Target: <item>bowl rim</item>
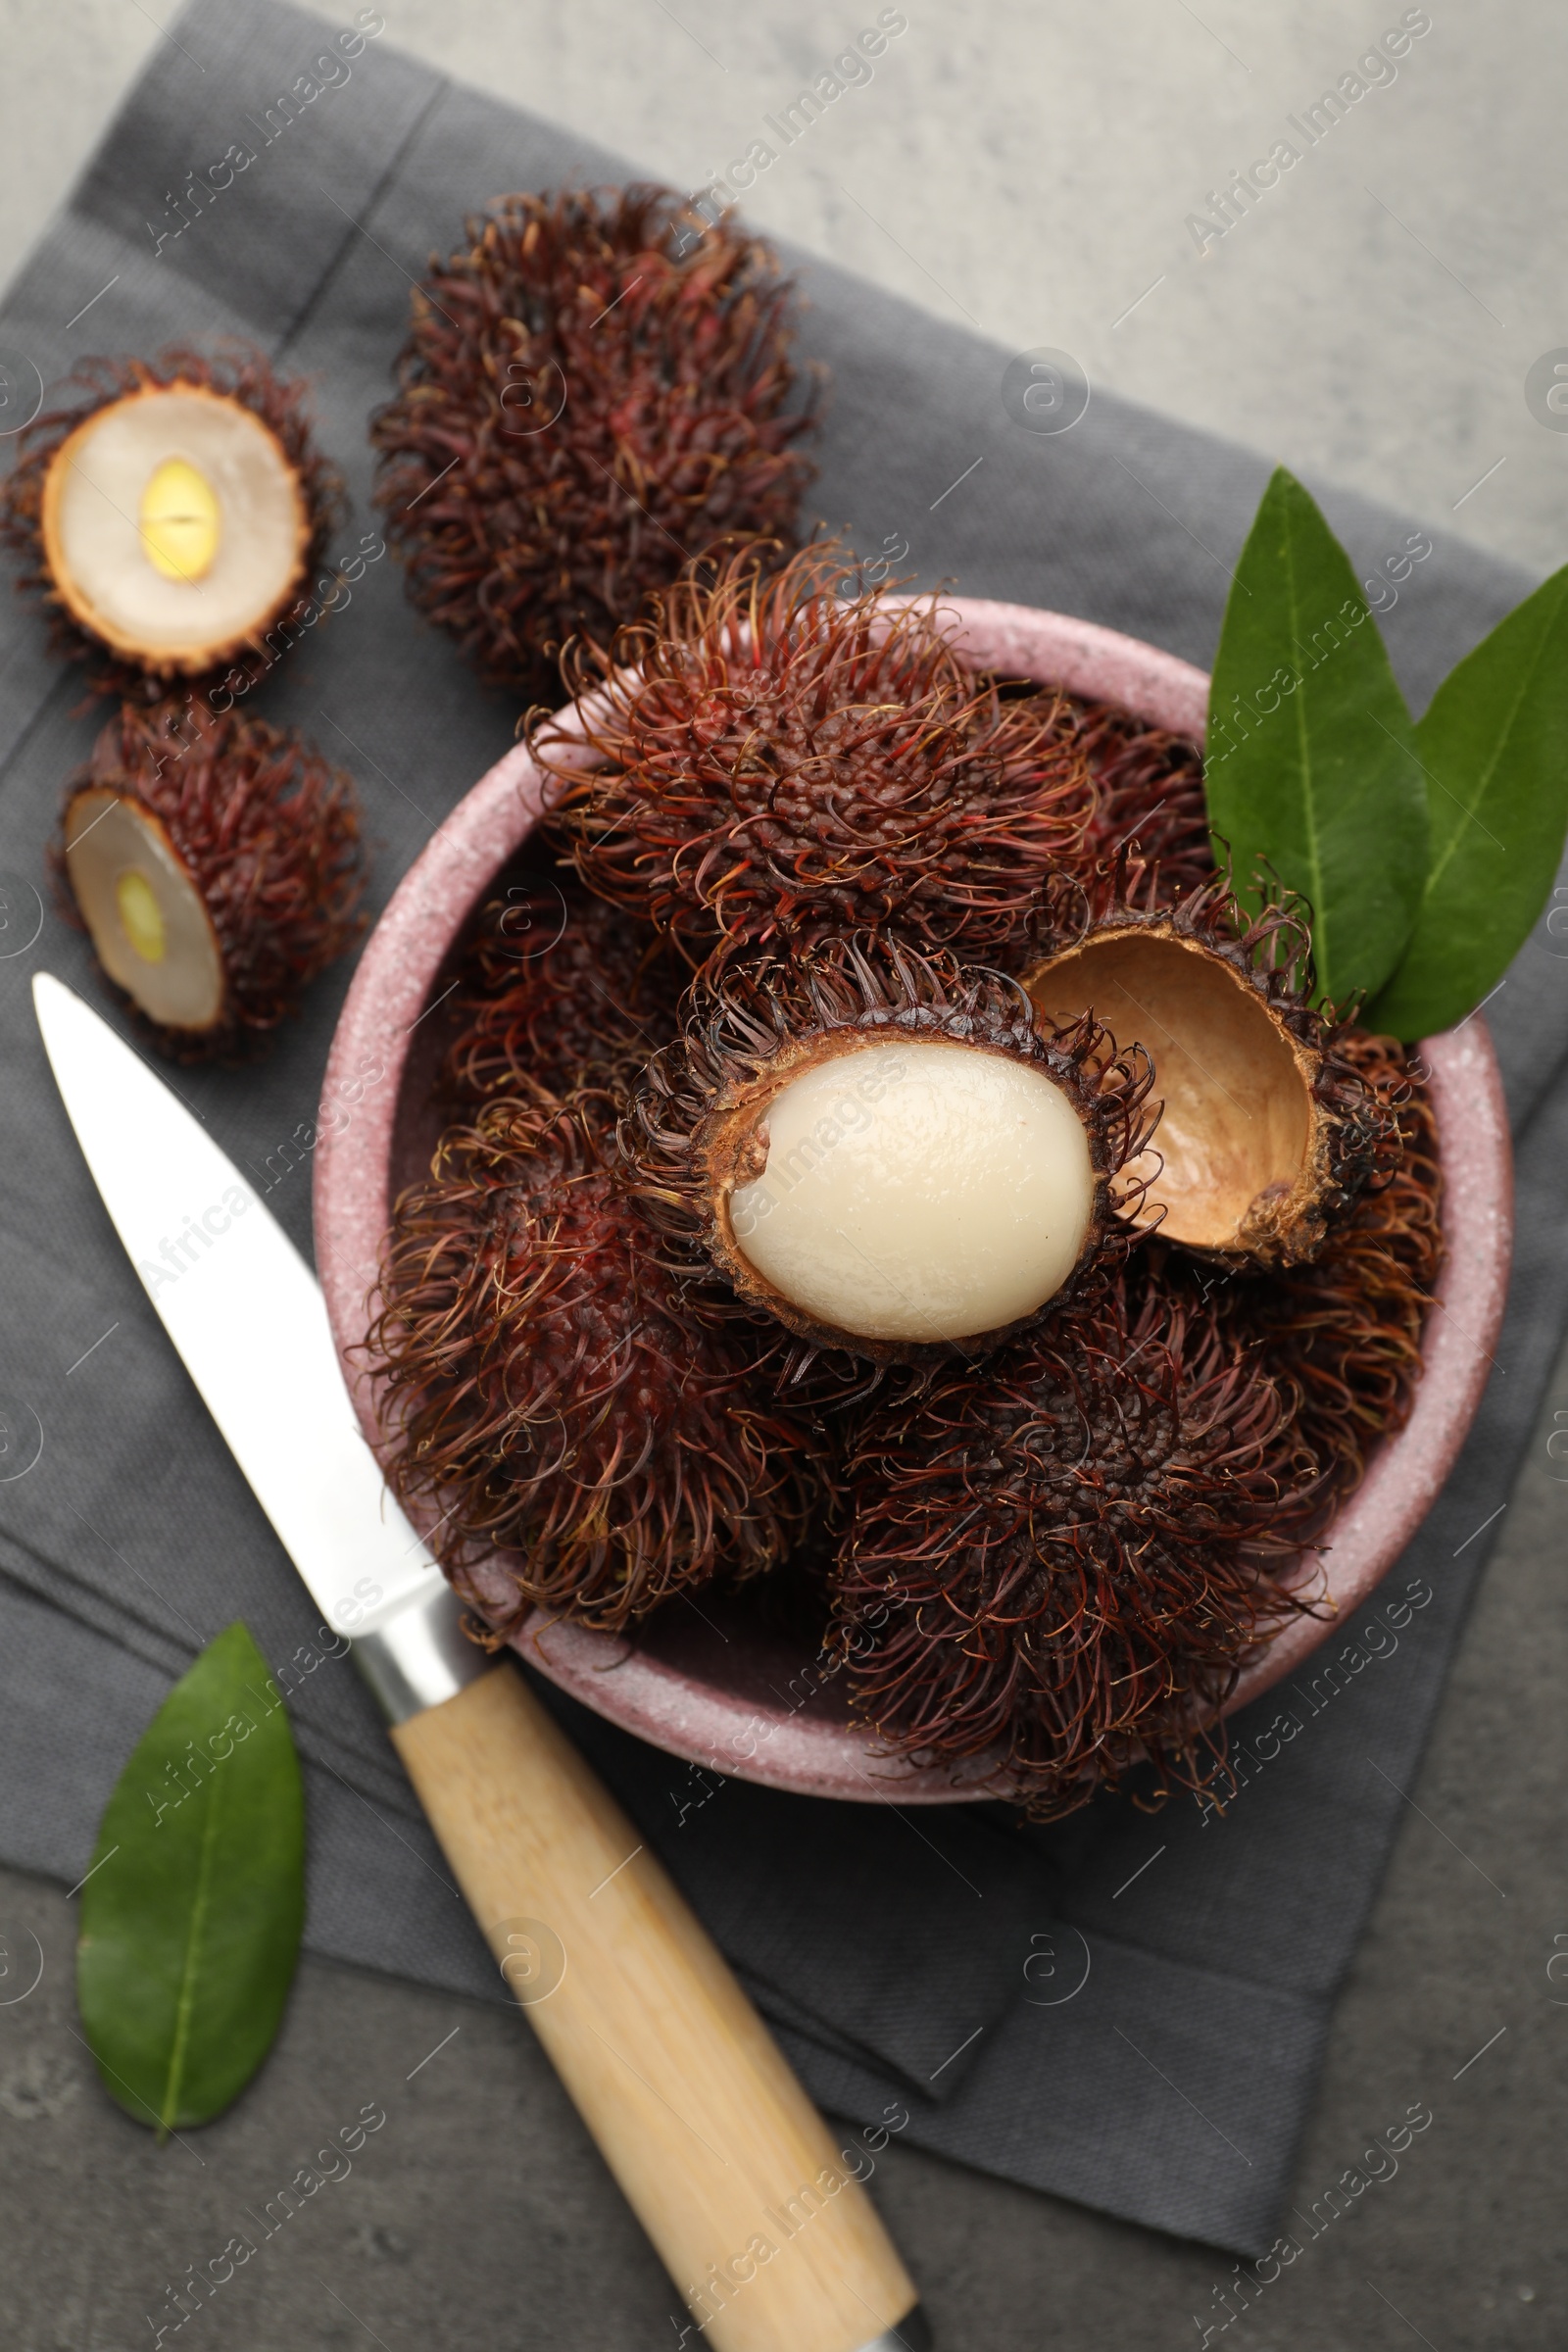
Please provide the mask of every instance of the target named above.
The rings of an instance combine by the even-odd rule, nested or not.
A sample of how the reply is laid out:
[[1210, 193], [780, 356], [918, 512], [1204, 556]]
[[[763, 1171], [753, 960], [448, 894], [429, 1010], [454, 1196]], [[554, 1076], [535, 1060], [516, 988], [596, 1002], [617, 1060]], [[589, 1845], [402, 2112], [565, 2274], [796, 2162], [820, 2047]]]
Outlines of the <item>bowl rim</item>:
[[[430, 990], [457, 934], [503, 865], [528, 838], [543, 808], [544, 779], [525, 743], [514, 746], [455, 807], [399, 884], [365, 947], [337, 1026], [323, 1082], [313, 1181], [317, 1258], [339, 1360], [365, 1435], [384, 1463], [386, 1451], [373, 1372], [358, 1354], [374, 1312], [377, 1258], [390, 1214], [390, 1151], [411, 1034], [430, 1009]], [[1425, 1324], [1423, 1375], [1404, 1428], [1381, 1444], [1328, 1530], [1321, 1563], [1334, 1614], [1293, 1620], [1252, 1659], [1220, 1712], [1228, 1717], [1281, 1682], [1342, 1626], [1394, 1565], [1438, 1494], [1466, 1436], [1487, 1380], [1506, 1297], [1512, 1239], [1512, 1159], [1500, 1080], [1485, 1023], [1474, 1013], [1455, 1030], [1420, 1043], [1439, 1131], [1446, 1254]], [[512, 1645], [558, 1686], [635, 1736], [697, 1766], [782, 1789], [862, 1802], [948, 1803], [997, 1797], [981, 1764], [968, 1773], [886, 1758], [862, 1730], [805, 1711], [831, 1673], [818, 1659], [791, 1680], [773, 1707], [690, 1676], [625, 1640], [534, 1612]], [[990, 600], [942, 595], [939, 610], [958, 652], [976, 667], [1060, 685], [1070, 693], [1119, 704], [1152, 723], [1202, 740], [1208, 676], [1161, 650], [1074, 616]], [[568, 757], [584, 711], [571, 706], [554, 721]]]

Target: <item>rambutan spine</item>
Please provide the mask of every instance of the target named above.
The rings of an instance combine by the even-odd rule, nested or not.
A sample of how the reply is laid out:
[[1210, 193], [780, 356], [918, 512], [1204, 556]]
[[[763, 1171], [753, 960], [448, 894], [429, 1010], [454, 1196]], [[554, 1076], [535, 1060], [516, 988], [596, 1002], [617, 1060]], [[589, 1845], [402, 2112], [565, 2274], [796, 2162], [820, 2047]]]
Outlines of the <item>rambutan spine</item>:
[[1002, 956], [1052, 871], [1079, 853], [1094, 806], [1094, 787], [1063, 705], [1050, 698], [1019, 705], [964, 667], [944, 631], [936, 600], [891, 608], [875, 594], [842, 598], [843, 552], [830, 543], [809, 548], [772, 575], [743, 552], [711, 583], [687, 575], [661, 599], [655, 618], [621, 632], [610, 652], [583, 647], [566, 669], [579, 697], [598, 687], [584, 733], [599, 765], [584, 771], [579, 748], [559, 746], [547, 715], [537, 715], [529, 735], [536, 757], [557, 778], [553, 819], [588, 888], [649, 918], [697, 962], [720, 949], [769, 947], [866, 929], [986, 962]]
[[[122, 989], [150, 1041], [175, 1060], [243, 1059], [267, 1045], [276, 1028], [299, 1009], [305, 990], [363, 931], [364, 856], [358, 803], [352, 779], [299, 734], [239, 713], [194, 717], [188, 708], [172, 702], [150, 708], [126, 702], [99, 733], [88, 764], [66, 789], [61, 838], [51, 852], [60, 904], [69, 920], [86, 927], [72, 896], [76, 806], [122, 806], [168, 849], [201, 906], [221, 973], [216, 1001], [199, 1027], [175, 1026], [149, 1016], [132, 989]], [[92, 839], [90, 818], [81, 845]]]
[[568, 1100], [498, 1101], [444, 1138], [430, 1180], [398, 1201], [380, 1286], [384, 1305], [368, 1343], [385, 1382], [396, 1437], [389, 1475], [400, 1497], [424, 1516], [442, 1566], [499, 1636], [514, 1630], [535, 1605], [609, 1631], [626, 1628], [669, 1595], [719, 1575], [755, 1575], [785, 1559], [804, 1531], [817, 1487], [813, 1442], [806, 1424], [749, 1382], [747, 1360], [697, 1290], [670, 1277], [620, 1183], [611, 1140], [613, 1103], [584, 1092]]
[[1298, 1432], [1323, 1466], [1336, 1502], [1358, 1485], [1373, 1447], [1406, 1421], [1422, 1372], [1422, 1338], [1444, 1258], [1442, 1170], [1436, 1122], [1419, 1064], [1396, 1040], [1344, 1028], [1335, 1035], [1335, 1052], [1373, 1092], [1396, 1123], [1393, 1143], [1366, 1187], [1310, 1263], [1278, 1269], [1269, 1280], [1239, 1279], [1227, 1288], [1226, 1307], [1259, 1347], [1261, 1362], [1299, 1394]]
[[1157, 1789], [1199, 1785], [1215, 1770], [1224, 1745], [1213, 1720], [1254, 1644], [1312, 1602], [1289, 1574], [1319, 1500], [1317, 1467], [1292, 1436], [1292, 1393], [1269, 1379], [1212, 1310], [1162, 1292], [1137, 1260], [1083, 1306], [1008, 1347], [976, 1377], [956, 1367], [935, 1373], [912, 1403], [867, 1413], [848, 1469], [853, 1510], [836, 1576], [836, 1627], [858, 1711], [888, 1755], [989, 1772], [995, 1789], [1044, 1818], [1072, 1810], [1149, 1760]]
[[457, 983], [446, 1007], [452, 1033], [439, 1083], [458, 1102], [476, 1102], [541, 1087], [562, 1097], [583, 1087], [618, 1089], [631, 1085], [652, 1054], [672, 1038], [681, 975], [652, 928], [580, 889], [536, 876], [511, 883], [471, 920], [456, 959]]
[[414, 297], [411, 335], [398, 364], [398, 391], [372, 421], [371, 440], [381, 459], [375, 495], [415, 604], [455, 639], [485, 679], [529, 696], [555, 698], [557, 658], [574, 636], [606, 643], [682, 565], [723, 540], [793, 540], [799, 496], [814, 469], [796, 445], [814, 423], [812, 377], [790, 361], [793, 292], [767, 245], [724, 218], [697, 235], [675, 191], [638, 183], [615, 189], [504, 196], [466, 223], [466, 246], [431, 268]]

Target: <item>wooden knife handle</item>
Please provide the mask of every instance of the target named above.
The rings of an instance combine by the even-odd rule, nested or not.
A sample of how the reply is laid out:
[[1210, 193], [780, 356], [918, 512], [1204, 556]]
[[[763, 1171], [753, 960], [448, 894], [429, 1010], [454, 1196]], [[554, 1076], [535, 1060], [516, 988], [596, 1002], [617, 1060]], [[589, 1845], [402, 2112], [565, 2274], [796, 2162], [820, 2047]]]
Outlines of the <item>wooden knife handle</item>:
[[392, 1729], [391, 1736], [468, 1902], [559, 2075], [708, 2341], [720, 2352], [858, 2352], [910, 2314], [916, 2292], [864, 2190], [712, 1942], [660, 1863], [515, 1671], [506, 1664]]

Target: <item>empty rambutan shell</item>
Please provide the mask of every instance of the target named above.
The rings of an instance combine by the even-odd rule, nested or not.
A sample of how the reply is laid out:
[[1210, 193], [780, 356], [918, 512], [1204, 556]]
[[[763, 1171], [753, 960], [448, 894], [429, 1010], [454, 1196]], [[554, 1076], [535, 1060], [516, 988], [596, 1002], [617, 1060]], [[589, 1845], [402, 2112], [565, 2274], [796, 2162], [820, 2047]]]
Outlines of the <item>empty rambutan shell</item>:
[[[1275, 903], [1253, 919], [1243, 913], [1222, 876], [1171, 906], [1137, 906], [1119, 900], [1103, 875], [1089, 896], [1090, 914], [1077, 935], [1024, 972], [1023, 985], [1048, 1028], [1093, 1014], [1151, 1053], [1163, 1111], [1149, 1160], [1132, 1172], [1146, 1181], [1139, 1220], [1193, 1250], [1273, 1266], [1309, 1258], [1387, 1154], [1393, 1134], [1392, 1116], [1335, 1048], [1332, 1024], [1311, 1007], [1310, 933], [1300, 909]], [[1110, 877], [1112, 886], [1139, 874], [1123, 862]]]
[[675, 1008], [684, 973], [670, 961], [653, 928], [571, 885], [537, 878], [515, 882], [485, 905], [465, 939], [447, 1013], [453, 1030], [443, 1067], [442, 1090], [461, 1102], [527, 1093], [536, 1086], [562, 1096], [582, 1087], [612, 1088], [628, 1084], [676, 1031]]
[[358, 812], [351, 780], [299, 736], [241, 715], [202, 716], [172, 703], [150, 708], [126, 704], [99, 735], [88, 767], [68, 786], [55, 862], [106, 976], [128, 998], [162, 1049], [186, 1061], [224, 1055], [259, 1043], [298, 1007], [305, 987], [359, 936], [363, 868]]
[[466, 223], [467, 247], [432, 267], [414, 298], [412, 333], [398, 364], [398, 393], [375, 416], [370, 437], [382, 460], [375, 494], [414, 600], [491, 682], [555, 701], [557, 656], [579, 633], [603, 644], [693, 557], [733, 538], [793, 541], [799, 496], [814, 469], [794, 445], [813, 421], [791, 358], [793, 293], [767, 245], [724, 220], [701, 229], [674, 191], [636, 185], [557, 195], [510, 194]]
[[784, 1562], [808, 1521], [815, 1493], [813, 1441], [807, 1426], [754, 1387], [734, 1334], [665, 1265], [617, 1177], [607, 1098], [582, 1093], [568, 1101], [497, 1102], [444, 1139], [429, 1181], [399, 1200], [380, 1287], [385, 1306], [369, 1342], [387, 1379], [397, 1442], [389, 1475], [400, 1496], [425, 1512], [442, 1565], [500, 1634], [537, 1605], [611, 1631], [629, 1625], [669, 1595], [719, 1575], [753, 1575]]
[[1199, 1783], [1223, 1751], [1212, 1721], [1253, 1645], [1309, 1602], [1282, 1581], [1318, 1500], [1317, 1467], [1291, 1431], [1292, 1395], [1265, 1376], [1211, 1307], [1162, 1289], [1140, 1258], [1083, 1305], [1009, 1346], [981, 1368], [940, 1370], [914, 1398], [868, 1412], [846, 1475], [853, 1512], [837, 1568], [835, 1621], [855, 1709], [889, 1754], [949, 1766], [989, 1764], [998, 1790], [1044, 1817], [1069, 1811], [1148, 1758], [1163, 1786]]
[[983, 1353], [1068, 1293], [1119, 1239], [1117, 1175], [1148, 1140], [1150, 1070], [1138, 1051], [1121, 1056], [1102, 1027], [1082, 1020], [1058, 1036], [1043, 1037], [1015, 982], [864, 937], [824, 943], [794, 957], [729, 965], [694, 987], [684, 1037], [652, 1063], [622, 1129], [622, 1147], [651, 1219], [725, 1278], [738, 1301], [812, 1345], [883, 1363], [916, 1363]]
[[68, 381], [80, 397], [36, 418], [20, 436], [21, 458], [0, 493], [0, 538], [29, 561], [21, 586], [41, 596], [52, 612], [57, 650], [86, 661], [97, 688], [154, 698], [172, 681], [233, 666], [250, 678], [270, 662], [260, 641], [300, 595], [342, 505], [338, 478], [314, 450], [304, 412], [304, 386], [279, 379], [260, 354], [241, 349], [215, 360], [181, 348], [155, 360], [88, 361]]
[[588, 888], [654, 921], [697, 961], [719, 945], [753, 947], [870, 929], [985, 962], [1004, 953], [1054, 867], [1078, 855], [1094, 806], [1094, 786], [1065, 703], [1054, 697], [1010, 701], [960, 663], [931, 603], [889, 609], [874, 595], [841, 596], [847, 558], [831, 544], [807, 550], [769, 578], [742, 554], [711, 584], [688, 578], [662, 598], [655, 620], [621, 633], [612, 655], [568, 665], [579, 693], [605, 675], [583, 733], [599, 766], [585, 773], [579, 738], [559, 747], [548, 718], [531, 730], [536, 757], [560, 775], [554, 818]]

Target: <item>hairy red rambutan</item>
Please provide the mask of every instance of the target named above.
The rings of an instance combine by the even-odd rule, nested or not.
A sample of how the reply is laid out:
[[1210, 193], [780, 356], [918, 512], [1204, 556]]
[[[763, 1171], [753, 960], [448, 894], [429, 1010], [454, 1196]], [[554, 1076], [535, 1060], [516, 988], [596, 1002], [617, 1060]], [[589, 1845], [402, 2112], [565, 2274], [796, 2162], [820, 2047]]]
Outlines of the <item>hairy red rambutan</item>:
[[232, 342], [212, 356], [178, 345], [154, 360], [87, 358], [66, 379], [70, 399], [35, 418], [17, 435], [19, 459], [0, 488], [0, 541], [25, 561], [17, 586], [48, 609], [53, 651], [85, 663], [93, 691], [152, 702], [168, 691], [169, 682], [229, 668], [254, 681], [274, 660], [260, 641], [299, 600], [345, 510], [341, 477], [313, 445], [304, 380], [279, 378], [259, 350]]
[[1125, 854], [1082, 883], [1068, 880], [1051, 892], [1044, 920], [1059, 934], [1052, 952], [1025, 971], [1022, 982], [1047, 1025], [1057, 1026], [1092, 1011], [1124, 1037], [1137, 1037], [1152, 1055], [1164, 1107], [1155, 1145], [1138, 1174], [1147, 1181], [1141, 1217], [1171, 1240], [1211, 1256], [1287, 1265], [1315, 1254], [1329, 1230], [1398, 1147], [1393, 1114], [1338, 1047], [1332, 1017], [1313, 1009], [1309, 922], [1301, 903], [1277, 898], [1254, 916], [1243, 910], [1223, 873], [1167, 904], [1155, 870]]
[[1079, 738], [1097, 786], [1097, 804], [1084, 848], [1097, 864], [1109, 863], [1125, 851], [1150, 869], [1155, 901], [1163, 905], [1211, 883], [1216, 868], [1210, 839], [1201, 748], [1190, 739], [1156, 727], [1114, 705], [1068, 698]]
[[126, 997], [159, 1050], [184, 1061], [236, 1056], [254, 1050], [298, 1009], [305, 987], [359, 937], [364, 874], [359, 813], [352, 779], [298, 734], [241, 714], [197, 715], [173, 702], [151, 708], [125, 703], [99, 734], [88, 764], [68, 786], [54, 863], [109, 981]]
[[577, 634], [603, 643], [683, 565], [724, 539], [792, 540], [799, 498], [814, 469], [793, 445], [814, 422], [791, 359], [793, 285], [780, 277], [771, 248], [725, 220], [703, 226], [673, 191], [640, 184], [593, 191], [504, 196], [466, 223], [466, 247], [431, 270], [414, 295], [412, 333], [397, 366], [398, 393], [372, 419], [371, 442], [382, 458], [375, 494], [416, 606], [450, 633], [487, 680], [537, 697], [551, 694], [559, 651]]
[[1342, 1497], [1358, 1483], [1373, 1445], [1404, 1423], [1421, 1374], [1423, 1328], [1445, 1253], [1441, 1220], [1442, 1183], [1436, 1124], [1417, 1064], [1396, 1041], [1352, 1029], [1337, 1033], [1334, 1051], [1358, 1073], [1397, 1122], [1396, 1161], [1381, 1167], [1310, 1263], [1282, 1267], [1269, 1279], [1229, 1284], [1227, 1303], [1240, 1328], [1257, 1342], [1263, 1364], [1299, 1391], [1297, 1432], [1324, 1467], [1333, 1495]]
[[810, 1516], [817, 1482], [808, 1427], [749, 1382], [745, 1353], [723, 1323], [663, 1264], [613, 1167], [610, 1099], [583, 1093], [568, 1101], [496, 1102], [442, 1141], [429, 1181], [400, 1198], [381, 1278], [382, 1311], [368, 1342], [392, 1397], [397, 1446], [388, 1474], [399, 1496], [436, 1514], [432, 1541], [451, 1581], [504, 1636], [536, 1604], [607, 1630], [626, 1627], [667, 1596], [722, 1573], [747, 1577], [782, 1562]]
[[586, 735], [600, 765], [584, 772], [577, 744], [557, 755], [548, 718], [536, 720], [530, 738], [539, 760], [559, 773], [554, 820], [589, 889], [651, 919], [696, 960], [725, 947], [870, 930], [986, 961], [1005, 950], [1052, 868], [1080, 851], [1095, 792], [1064, 703], [1049, 698], [1011, 702], [956, 660], [933, 602], [890, 610], [873, 594], [842, 598], [843, 550], [812, 546], [769, 576], [743, 551], [710, 583], [688, 576], [662, 597], [655, 619], [620, 632], [610, 654], [585, 647], [565, 670], [578, 695], [603, 676], [603, 703]]
[[632, 1082], [652, 1054], [672, 1039], [682, 972], [670, 963], [654, 929], [571, 885], [536, 879], [516, 882], [486, 904], [470, 927], [460, 956], [458, 984], [448, 1004], [454, 1033], [443, 1063], [442, 1090], [462, 1100], [526, 1094], [536, 1086], [560, 1096], [583, 1087], [619, 1089]]
[[1214, 1718], [1250, 1650], [1278, 1623], [1311, 1604], [1280, 1583], [1317, 1504], [1315, 1465], [1292, 1433], [1293, 1394], [1264, 1374], [1212, 1309], [1161, 1287], [1141, 1256], [1081, 1306], [1008, 1347], [980, 1370], [940, 1370], [912, 1400], [867, 1413], [848, 1472], [853, 1516], [840, 1552], [834, 1621], [856, 1710], [890, 1754], [953, 1766], [983, 1764], [997, 1790], [1045, 1818], [1070, 1811], [1148, 1758], [1160, 1789], [1200, 1784], [1224, 1753]]
[[876, 1363], [921, 1364], [979, 1355], [1073, 1293], [1096, 1263], [1122, 1245], [1115, 1215], [1138, 1199], [1114, 1183], [1149, 1139], [1150, 1067], [1137, 1048], [1124, 1054], [1092, 1019], [1044, 1035], [1020, 986], [1004, 976], [864, 936], [825, 941], [791, 957], [726, 962], [693, 984], [684, 1035], [651, 1062], [621, 1129], [621, 1147], [639, 1201], [686, 1268], [716, 1267], [748, 1313], [773, 1319], [816, 1348], [844, 1350]]

